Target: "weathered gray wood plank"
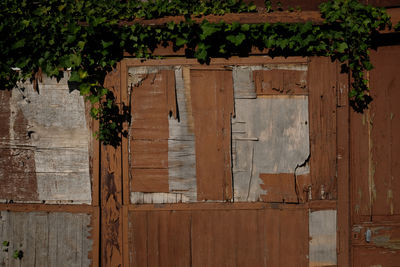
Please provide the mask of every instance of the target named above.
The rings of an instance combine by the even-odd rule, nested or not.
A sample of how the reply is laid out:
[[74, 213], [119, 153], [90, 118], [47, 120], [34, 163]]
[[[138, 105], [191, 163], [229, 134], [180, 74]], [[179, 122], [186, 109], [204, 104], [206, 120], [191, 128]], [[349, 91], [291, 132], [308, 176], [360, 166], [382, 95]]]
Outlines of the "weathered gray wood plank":
[[[7, 252], [2, 251], [0, 254], [0, 266], [9, 267], [29, 267], [33, 266], [48, 267], [56, 266], [77, 267], [90, 266], [91, 260], [87, 257], [92, 248], [92, 240], [89, 239], [90, 233], [90, 214], [69, 213], [25, 212], [15, 212], [1, 211], [0, 214], [0, 239], [2, 243], [6, 239], [10, 244]], [[15, 250], [22, 250], [23, 256], [21, 260], [12, 258]]]
[[337, 265], [337, 251], [336, 247], [337, 241], [337, 228], [336, 224], [337, 212], [336, 210], [323, 210], [319, 211], [314, 211], [310, 212], [309, 217], [309, 234], [310, 238], [309, 247], [309, 258], [310, 266], [333, 266]]
[[[235, 201], [255, 201], [259, 200], [260, 195], [268, 193], [260, 188], [262, 181], [259, 177], [261, 173], [294, 173], [296, 166], [301, 164], [308, 158], [309, 152], [308, 107], [308, 100], [306, 96], [297, 96], [295, 97], [269, 97], [253, 99], [235, 99], [235, 107], [236, 117], [232, 121], [232, 143], [233, 165], [233, 173], [235, 196]], [[297, 175], [308, 173], [308, 165], [307, 167], [296, 170]]]
[[[1, 95], [1, 104], [9, 107], [5, 110], [7, 125], [1, 128], [0, 139], [0, 170], [0, 180], [10, 181], [3, 183], [10, 188], [13, 194], [7, 194], [6, 190], [0, 190], [0, 201], [38, 202], [61, 203], [91, 203], [91, 188], [89, 172], [89, 147], [90, 133], [87, 126], [84, 100], [77, 90], [71, 92], [67, 84], [69, 73], [65, 72], [66, 78], [62, 79], [59, 83], [54, 79], [43, 77], [43, 81], [39, 84], [39, 91], [34, 91], [30, 83], [21, 83], [11, 93], [8, 98], [3, 91]], [[17, 168], [14, 158], [19, 155], [23, 166], [19, 168], [28, 174], [13, 176]], [[8, 158], [13, 159], [11, 170], [6, 170]], [[15, 180], [20, 190], [11, 188]]]

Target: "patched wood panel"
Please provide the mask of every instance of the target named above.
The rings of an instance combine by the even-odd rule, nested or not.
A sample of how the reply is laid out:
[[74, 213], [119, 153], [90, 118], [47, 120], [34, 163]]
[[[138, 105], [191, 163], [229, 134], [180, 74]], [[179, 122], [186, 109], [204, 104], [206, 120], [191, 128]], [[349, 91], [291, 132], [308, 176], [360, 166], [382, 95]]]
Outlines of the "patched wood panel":
[[261, 196], [261, 200], [265, 202], [275, 202], [298, 203], [302, 203], [306, 202], [308, 196], [306, 190], [311, 181], [309, 174], [298, 175], [293, 173], [288, 173], [270, 174], [260, 173], [260, 179], [262, 180], [261, 189], [265, 190], [265, 194]]
[[204, 209], [196, 210], [169, 210], [147, 211], [129, 211], [129, 258], [131, 266], [228, 266], [308, 266], [308, 213], [306, 209], [290, 209], [286, 210], [274, 209], [242, 209], [236, 210], [221, 206], [221, 209], [213, 210]]
[[168, 160], [169, 184], [170, 191], [179, 195], [177, 199], [181, 199], [183, 203], [187, 201], [194, 202], [197, 200], [196, 166], [195, 140], [193, 116], [192, 111], [190, 81], [190, 69], [187, 67], [177, 67], [175, 71], [176, 91], [178, 114], [178, 120], [170, 116], [169, 121]]
[[132, 86], [132, 117], [130, 133], [130, 144], [131, 190], [134, 192], [169, 192], [168, 179], [168, 145], [169, 129], [168, 116], [170, 112], [176, 117], [177, 113], [176, 108], [175, 95], [175, 73], [171, 70], [162, 70], [158, 73], [141, 74], [140, 82]]
[[43, 82], [39, 84], [39, 91], [34, 91], [31, 84], [27, 83], [21, 84], [11, 92], [1, 91], [2, 123], [0, 138], [0, 179], [5, 186], [0, 189], [0, 198], [4, 201], [42, 202], [51, 203], [91, 203], [91, 188], [89, 172], [89, 146], [90, 134], [87, 127], [84, 102], [78, 91], [72, 91], [68, 88], [67, 81], [69, 73], [65, 73], [66, 78], [62, 79], [59, 83], [54, 79], [43, 77]]
[[[293, 177], [309, 173], [309, 168], [307, 164], [309, 156], [308, 100], [307, 96], [291, 96], [293, 97], [278, 98], [274, 97], [251, 99], [235, 99], [235, 112], [236, 116], [232, 121], [232, 148], [234, 196], [236, 201], [255, 201], [262, 200], [262, 196], [268, 194], [268, 190], [273, 190], [273, 188], [268, 188], [268, 182], [262, 187], [264, 183], [260, 176], [261, 173], [268, 174], [292, 173]], [[294, 194], [294, 185], [293, 188], [286, 194]], [[298, 190], [303, 195], [303, 187]]]
[[[53, 213], [43, 212], [18, 212], [0, 211], [0, 234], [1, 242], [5, 241], [9, 241], [8, 251], [0, 250], [0, 266], [9, 267], [27, 267], [36, 266], [47, 267], [58, 266], [79, 267], [90, 266], [92, 261], [89, 257], [93, 242], [90, 238], [90, 231], [91, 215], [76, 213], [63, 213], [57, 212]], [[12, 258], [15, 250], [22, 250], [23, 256], [21, 260]]]

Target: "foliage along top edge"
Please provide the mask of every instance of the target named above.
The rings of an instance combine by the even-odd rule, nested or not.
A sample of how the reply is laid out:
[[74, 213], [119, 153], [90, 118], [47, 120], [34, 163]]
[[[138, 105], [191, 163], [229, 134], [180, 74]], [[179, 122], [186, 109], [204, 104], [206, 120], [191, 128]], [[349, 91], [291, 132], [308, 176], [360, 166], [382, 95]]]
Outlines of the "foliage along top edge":
[[[204, 0], [192, 1], [188, 0], [122, 1], [43, 0], [34, 2], [26, 0], [5, 0], [0, 2], [0, 54], [2, 59], [0, 63], [0, 81], [1, 89], [13, 89], [18, 81], [29, 79], [36, 81], [39, 73], [44, 73], [51, 77], [62, 78], [64, 70], [71, 68], [70, 82], [78, 83], [80, 92], [92, 103], [91, 115], [100, 121], [100, 126], [97, 136], [104, 144], [118, 145], [121, 141], [122, 123], [127, 120], [127, 114], [122, 114], [115, 103], [113, 94], [103, 86], [105, 76], [124, 56], [125, 51], [140, 59], [152, 58], [152, 52], [157, 46], [172, 43], [174, 50], [185, 48], [185, 57], [196, 58], [201, 63], [209, 63], [211, 57], [247, 56], [254, 47], [265, 51], [270, 56], [326, 56], [342, 62], [342, 71], [351, 73], [352, 81], [352, 88], [349, 95], [353, 108], [358, 111], [365, 109], [370, 101], [368, 83], [364, 72], [373, 68], [370, 61], [369, 50], [375, 47], [375, 41], [380, 29], [391, 28], [390, 18], [384, 9], [362, 4], [355, 0], [333, 0], [319, 5], [323, 24], [315, 25], [310, 22], [302, 23], [273, 23], [243, 24], [237, 22], [225, 23], [222, 16], [220, 22], [212, 23], [204, 19], [199, 22], [192, 20], [193, 16], [200, 18], [207, 15], [222, 15], [230, 13], [256, 12], [256, 6], [235, 0], [213, 1]], [[120, 21], [131, 21], [137, 18], [150, 19], [179, 15], [184, 16], [185, 20], [178, 23], [170, 22], [156, 26], [147, 26], [137, 23], [130, 25], [121, 24]], [[266, 12], [272, 12], [270, 3], [266, 0]]]

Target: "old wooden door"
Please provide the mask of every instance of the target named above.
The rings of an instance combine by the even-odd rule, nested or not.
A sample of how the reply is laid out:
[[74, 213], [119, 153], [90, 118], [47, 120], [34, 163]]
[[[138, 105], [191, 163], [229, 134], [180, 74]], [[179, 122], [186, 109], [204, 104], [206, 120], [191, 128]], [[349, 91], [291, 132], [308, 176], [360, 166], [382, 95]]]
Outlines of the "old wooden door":
[[179, 59], [142, 61], [129, 59], [121, 63], [119, 79], [115, 78], [115, 85], [109, 85], [132, 115], [126, 126], [127, 134], [120, 148], [102, 150], [102, 233], [102, 251], [105, 261], [115, 265], [123, 259], [124, 266], [331, 266], [337, 264], [337, 228], [336, 115], [337, 65], [324, 58], [270, 58], [256, 57], [230, 60], [216, 59], [206, 66], [200, 65], [195, 60]]
[[400, 46], [379, 47], [378, 51], [371, 54], [373, 64], [375, 68], [369, 74], [370, 80], [371, 94], [373, 101], [369, 109], [362, 114], [352, 112], [350, 119], [350, 175], [352, 183], [352, 199], [351, 203], [352, 223], [352, 252], [353, 266], [400, 266], [400, 104], [400, 78], [399, 74], [400, 64]]

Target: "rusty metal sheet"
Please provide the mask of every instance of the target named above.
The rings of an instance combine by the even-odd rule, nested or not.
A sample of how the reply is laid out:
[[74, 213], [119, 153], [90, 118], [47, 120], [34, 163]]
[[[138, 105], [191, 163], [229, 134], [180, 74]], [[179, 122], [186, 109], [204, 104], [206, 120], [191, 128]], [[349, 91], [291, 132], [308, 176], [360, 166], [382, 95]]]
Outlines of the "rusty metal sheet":
[[197, 200], [228, 200], [232, 198], [232, 183], [230, 143], [231, 145], [231, 118], [233, 111], [233, 94], [232, 75], [231, 71], [205, 70], [191, 70], [190, 76], [191, 86], [191, 96], [195, 130], [195, 136], [197, 191]]
[[254, 80], [257, 96], [264, 95], [308, 95], [307, 78], [307, 71], [293, 70], [274, 69], [272, 70], [256, 70], [253, 72]]

